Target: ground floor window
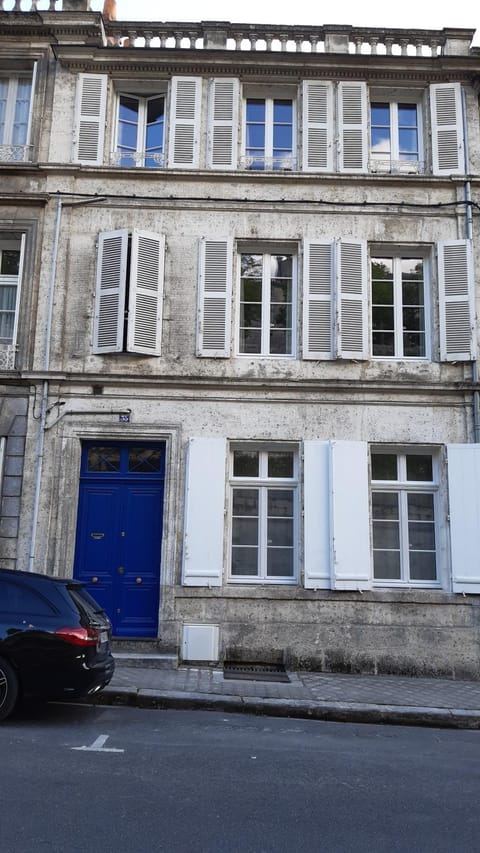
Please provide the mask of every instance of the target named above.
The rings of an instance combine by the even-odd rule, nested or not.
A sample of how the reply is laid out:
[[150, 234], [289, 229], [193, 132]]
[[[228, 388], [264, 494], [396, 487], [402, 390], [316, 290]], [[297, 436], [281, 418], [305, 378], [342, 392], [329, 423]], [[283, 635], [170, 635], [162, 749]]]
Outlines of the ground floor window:
[[230, 576], [232, 580], [247, 581], [272, 581], [278, 583], [287, 583], [296, 581], [297, 500], [298, 470], [298, 457], [295, 449], [276, 447], [265, 449], [240, 446], [232, 449], [230, 462], [231, 520]]
[[371, 491], [374, 582], [386, 585], [438, 585], [436, 515], [438, 480], [436, 461], [433, 454], [421, 452], [397, 452], [373, 450], [371, 454]]

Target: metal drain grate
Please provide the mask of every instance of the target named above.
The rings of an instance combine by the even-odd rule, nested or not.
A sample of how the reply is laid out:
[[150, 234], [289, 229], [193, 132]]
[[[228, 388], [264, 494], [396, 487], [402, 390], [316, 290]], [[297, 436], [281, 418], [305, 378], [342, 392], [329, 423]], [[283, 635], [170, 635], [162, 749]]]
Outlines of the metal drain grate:
[[267, 682], [271, 682], [290, 683], [290, 679], [283, 665], [279, 664], [246, 663], [242, 662], [225, 662], [223, 674], [225, 679], [249, 680]]

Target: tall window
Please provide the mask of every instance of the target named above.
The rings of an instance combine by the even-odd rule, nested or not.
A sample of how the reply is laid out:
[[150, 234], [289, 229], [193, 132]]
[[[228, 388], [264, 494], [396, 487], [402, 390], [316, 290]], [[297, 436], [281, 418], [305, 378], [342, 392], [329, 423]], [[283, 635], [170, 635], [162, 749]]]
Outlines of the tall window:
[[245, 161], [247, 168], [255, 170], [267, 170], [290, 169], [294, 168], [293, 147], [293, 100], [270, 98], [249, 98], [246, 102], [245, 138]]
[[370, 155], [373, 168], [377, 167], [381, 169], [407, 171], [413, 170], [413, 164], [418, 164], [421, 159], [420, 154], [420, 129], [419, 106], [415, 103], [404, 103], [375, 101], [371, 103], [370, 116], [371, 151]]
[[119, 96], [119, 105], [116, 152], [116, 160], [118, 165], [126, 167], [138, 166], [157, 168], [164, 165], [165, 96], [139, 97], [124, 94]]
[[275, 355], [293, 355], [293, 309], [294, 257], [288, 254], [244, 253], [241, 257], [239, 344], [240, 354]]
[[296, 567], [297, 489], [297, 455], [292, 449], [233, 449], [231, 464], [231, 578], [246, 581], [260, 581], [291, 582], [295, 580]]
[[8, 79], [0, 78], [0, 160], [15, 161], [24, 161], [29, 159], [28, 154], [29, 129], [30, 119], [30, 107], [32, 84], [31, 79], [22, 77], [11, 77]]
[[372, 356], [383, 357], [414, 358], [423, 358], [427, 356], [426, 337], [425, 272], [425, 262], [422, 258], [399, 257], [371, 257]]
[[0, 235], [0, 345], [10, 345], [15, 343], [20, 282], [21, 260], [21, 240], [7, 238], [3, 239]]
[[400, 585], [404, 584], [433, 585], [437, 584], [437, 574], [435, 508], [437, 485], [435, 477], [435, 461], [431, 454], [421, 454], [382, 452], [371, 452], [371, 474], [374, 578], [377, 582]]

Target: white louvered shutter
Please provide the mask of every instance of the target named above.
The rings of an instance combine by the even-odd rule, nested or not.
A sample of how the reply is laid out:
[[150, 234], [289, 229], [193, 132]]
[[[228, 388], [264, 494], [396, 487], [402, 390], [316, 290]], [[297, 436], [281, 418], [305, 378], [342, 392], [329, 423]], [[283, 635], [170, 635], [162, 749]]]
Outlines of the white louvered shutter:
[[368, 288], [367, 247], [365, 241], [337, 241], [337, 262], [336, 266], [338, 278], [337, 293], [337, 317], [338, 333], [337, 344], [339, 357], [355, 359], [366, 359], [368, 355]]
[[108, 79], [106, 75], [98, 74], [78, 74], [74, 129], [73, 161], [89, 165], [103, 165], [107, 88]]
[[304, 248], [304, 267], [303, 282], [304, 286], [303, 309], [303, 358], [316, 360], [333, 358], [333, 304], [332, 297], [333, 275], [333, 245], [332, 241], [323, 243], [310, 241], [305, 241]]
[[189, 442], [187, 460], [184, 532], [182, 583], [187, 586], [221, 586], [223, 573], [225, 518], [226, 439], [222, 438], [193, 438]]
[[161, 333], [163, 297], [164, 263], [165, 239], [163, 235], [135, 230], [132, 236], [130, 273], [127, 351], [159, 356], [161, 352]]
[[332, 556], [330, 522], [330, 442], [326, 441], [312, 440], [304, 442], [304, 584], [305, 588], [331, 588], [331, 560]]
[[122, 352], [123, 346], [125, 301], [128, 245], [128, 231], [124, 230], [105, 232], [99, 235], [96, 287], [94, 315], [93, 348], [94, 353]]
[[461, 83], [447, 83], [430, 85], [430, 96], [432, 131], [433, 174], [440, 175], [465, 174], [465, 159]]
[[479, 552], [480, 530], [480, 445], [457, 445], [447, 445], [450, 530], [453, 593], [463, 593], [480, 594], [480, 565]]
[[237, 167], [238, 157], [238, 131], [239, 109], [239, 80], [234, 78], [214, 79], [211, 84], [210, 94], [209, 115], [209, 166], [214, 169], [229, 169]]
[[197, 338], [197, 356], [228, 357], [230, 353], [233, 244], [231, 239], [204, 239], [200, 240], [199, 253], [198, 325]]
[[333, 558], [332, 587], [338, 590], [362, 590], [371, 588], [372, 578], [370, 542], [368, 448], [366, 442], [356, 441], [332, 441], [331, 445], [330, 472], [331, 496], [331, 530], [333, 550]]
[[437, 247], [439, 288], [440, 352], [441, 361], [471, 361], [475, 356], [475, 335], [474, 320], [475, 316], [474, 299], [474, 281], [471, 242], [466, 240], [439, 242]]
[[168, 161], [171, 168], [198, 168], [199, 163], [200, 114], [201, 110], [202, 78], [173, 77], [172, 82], [170, 116], [169, 153]]
[[367, 108], [367, 93], [366, 82], [340, 82], [338, 86], [339, 141], [339, 171], [344, 172], [366, 172], [368, 165], [368, 131]]
[[333, 170], [333, 84], [328, 82], [303, 81], [303, 170], [308, 171], [318, 171], [329, 172]]

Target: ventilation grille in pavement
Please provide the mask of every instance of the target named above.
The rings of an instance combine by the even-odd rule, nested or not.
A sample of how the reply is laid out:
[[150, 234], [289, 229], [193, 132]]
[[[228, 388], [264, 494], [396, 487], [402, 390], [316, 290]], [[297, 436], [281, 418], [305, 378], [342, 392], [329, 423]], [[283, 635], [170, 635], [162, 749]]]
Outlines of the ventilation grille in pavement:
[[247, 663], [226, 661], [224, 664], [224, 678], [229, 679], [248, 680], [268, 682], [273, 682], [290, 683], [290, 679], [283, 665], [278, 664]]

